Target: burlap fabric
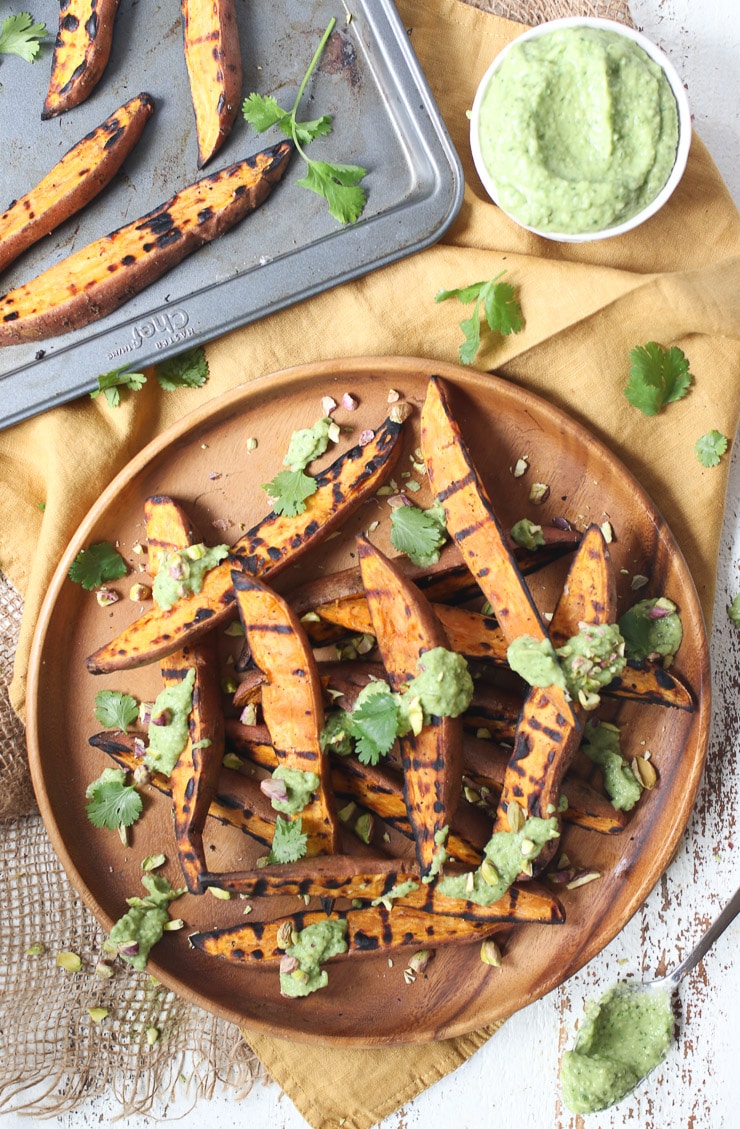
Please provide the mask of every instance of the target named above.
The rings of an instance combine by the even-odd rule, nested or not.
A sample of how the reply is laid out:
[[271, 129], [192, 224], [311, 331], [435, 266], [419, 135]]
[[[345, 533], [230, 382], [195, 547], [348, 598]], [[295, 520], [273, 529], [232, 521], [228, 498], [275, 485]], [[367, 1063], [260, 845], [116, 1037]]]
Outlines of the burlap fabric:
[[[0, 794], [0, 819], [5, 820], [0, 838], [0, 1061], [0, 1108], [23, 1108], [29, 1112], [48, 1113], [75, 1107], [82, 1099], [111, 1089], [119, 1097], [123, 1112], [153, 1111], [179, 1076], [183, 1052], [190, 1048], [200, 1065], [190, 1083], [193, 1097], [209, 1093], [220, 1079], [242, 1094], [262, 1068], [239, 1031], [184, 1003], [142, 975], [123, 971], [110, 983], [96, 983], [94, 976], [70, 977], [56, 968], [54, 955], [64, 948], [80, 953], [89, 970], [102, 941], [100, 930], [69, 886], [34, 810], [24, 754], [22, 727], [10, 708], [7, 690], [22, 611], [21, 597], [6, 581], [0, 584]], [[466, 1059], [491, 1033], [486, 1030], [438, 1046], [394, 1050], [393, 1086], [377, 1084], [389, 1073], [386, 1052], [341, 1052], [342, 1103], [311, 1091], [304, 1079], [324, 1074], [322, 1067], [312, 1070], [312, 1056], [327, 1052], [303, 1047], [300, 1080], [292, 1079], [291, 1044], [259, 1037], [254, 1044], [309, 1122], [316, 1127], [337, 1125], [340, 1111], [347, 1129], [365, 1129]], [[472, 5], [526, 23], [569, 14], [604, 14], [629, 23], [626, 3], [553, 2], [509, 4], [480, 0]], [[111, 1004], [111, 1015], [92, 1037], [86, 1007]], [[703, 559], [709, 562], [705, 606], [710, 602], [716, 545], [709, 546]], [[144, 1031], [151, 1025], [163, 1032], [159, 1044], [147, 1046]], [[30, 958], [25, 951], [35, 940], [44, 942], [47, 954]], [[652, 270], [671, 270], [668, 248], [664, 260], [657, 254]], [[229, 357], [216, 346], [212, 360], [229, 368]], [[25, 1090], [43, 1082], [43, 1094], [27, 1100]], [[621, 269], [641, 269], [638, 261]], [[528, 378], [526, 357], [521, 370]], [[648, 470], [646, 485], [652, 489]]]

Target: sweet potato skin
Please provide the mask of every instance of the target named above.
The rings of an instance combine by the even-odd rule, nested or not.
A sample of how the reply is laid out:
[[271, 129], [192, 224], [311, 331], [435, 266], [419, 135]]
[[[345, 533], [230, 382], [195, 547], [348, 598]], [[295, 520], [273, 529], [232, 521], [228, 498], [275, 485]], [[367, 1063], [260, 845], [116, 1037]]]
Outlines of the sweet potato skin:
[[46, 120], [62, 113], [80, 104], [90, 95], [102, 76], [110, 56], [115, 18], [120, 0], [60, 0], [59, 26], [53, 54], [50, 81], [41, 117]]
[[0, 298], [0, 346], [38, 340], [76, 330], [112, 312], [206, 243], [218, 238], [262, 204], [284, 173], [294, 146], [287, 140], [186, 187], [152, 212], [96, 241], [43, 272], [34, 279]]
[[168, 613], [154, 607], [87, 659], [88, 669], [93, 673], [102, 673], [139, 666], [162, 658], [180, 646], [235, 616], [236, 612], [230, 571], [236, 567], [253, 576], [263, 577], [297, 559], [340, 523], [391, 474], [401, 452], [402, 422], [388, 418], [368, 445], [352, 447], [316, 476], [317, 490], [307, 501], [305, 512], [297, 517], [287, 517], [270, 512], [235, 543], [227, 559], [206, 574], [200, 595], [180, 600]]
[[239, 110], [242, 81], [242, 65], [234, 0], [181, 0], [184, 40], [184, 50], [195, 117], [199, 154], [198, 167], [202, 168], [218, 151], [229, 133]]
[[148, 93], [140, 93], [122, 106], [69, 150], [55, 166], [27, 193], [13, 202], [0, 217], [0, 271], [5, 269], [28, 248], [83, 208], [109, 183], [137, 143], [154, 110], [154, 102]]

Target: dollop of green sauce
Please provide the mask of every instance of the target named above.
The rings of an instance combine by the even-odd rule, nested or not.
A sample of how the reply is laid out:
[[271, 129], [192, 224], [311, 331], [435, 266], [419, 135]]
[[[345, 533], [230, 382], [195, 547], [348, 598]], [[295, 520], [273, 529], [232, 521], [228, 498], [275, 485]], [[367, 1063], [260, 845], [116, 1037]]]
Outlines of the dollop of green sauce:
[[229, 549], [225, 544], [207, 548], [203, 543], [163, 554], [152, 588], [153, 599], [163, 611], [169, 610], [183, 597], [198, 593], [202, 590], [205, 574], [227, 557]]
[[676, 604], [666, 597], [640, 600], [623, 614], [618, 623], [625, 642], [625, 653], [628, 658], [637, 661], [643, 661], [648, 658], [661, 658], [666, 666], [672, 661], [682, 642], [683, 632], [681, 621]]
[[350, 731], [350, 714], [345, 710], [340, 708], [329, 712], [325, 716], [325, 723], [320, 735], [320, 744], [323, 753], [331, 752], [341, 756], [351, 755], [354, 750], [354, 745]]
[[456, 718], [468, 708], [474, 692], [474, 684], [464, 657], [443, 647], [436, 647], [424, 652], [417, 662], [418, 674], [405, 685], [401, 700], [410, 702], [419, 698], [426, 720], [432, 716]]
[[529, 550], [534, 550], [538, 547], [545, 545], [545, 540], [541, 526], [534, 523], [527, 518], [523, 518], [511, 527], [510, 534], [513, 541], [520, 546]]
[[589, 697], [607, 685], [622, 672], [626, 664], [624, 641], [617, 624], [590, 625], [584, 622], [579, 624], [579, 632], [557, 650], [569, 692], [583, 701], [584, 696]]
[[328, 982], [328, 973], [321, 968], [321, 964], [332, 957], [347, 951], [347, 943], [346, 939], [347, 923], [345, 919], [329, 919], [308, 926], [298, 933], [296, 942], [286, 949], [286, 954], [298, 959], [298, 968], [292, 973], [280, 973], [280, 994], [287, 997], [303, 997], [326, 986]]
[[515, 638], [507, 648], [507, 659], [509, 666], [532, 686], [543, 688], [554, 685], [566, 689], [565, 675], [558, 661], [557, 653], [549, 639], [538, 640], [530, 636], [524, 635]]
[[418, 889], [418, 884], [411, 880], [405, 882], [394, 884], [392, 888], [386, 893], [375, 899], [371, 903], [372, 907], [382, 905], [389, 910], [392, 908], [392, 902], [404, 897], [408, 894]]
[[321, 417], [312, 427], [300, 429], [294, 432], [291, 437], [287, 453], [283, 460], [283, 464], [294, 470], [302, 470], [314, 459], [319, 457], [327, 450], [330, 438], [330, 434], [337, 426], [330, 417]]
[[612, 805], [616, 810], [630, 811], [640, 798], [643, 787], [636, 777], [627, 761], [622, 754], [619, 728], [603, 721], [598, 727], [587, 726], [584, 731], [584, 737], [581, 747], [585, 755], [601, 769], [605, 789]]
[[144, 969], [151, 949], [162, 937], [165, 925], [169, 918], [168, 909], [169, 903], [183, 894], [185, 889], [174, 889], [166, 878], [152, 874], [144, 874], [141, 880], [148, 893], [145, 898], [133, 897], [126, 900], [131, 909], [114, 924], [104, 948], [117, 951], [121, 946], [138, 945], [138, 951], [130, 955], [118, 952], [122, 959], [140, 971]]
[[[192, 709], [193, 690], [195, 681], [195, 668], [189, 668], [184, 678], [178, 683], [167, 687], [160, 692], [153, 705], [148, 733], [149, 744], [144, 760], [145, 765], [155, 771], [170, 775], [187, 741], [189, 734], [189, 716]], [[160, 716], [168, 718], [167, 724], [159, 725], [154, 723], [154, 719]]]
[[571, 1112], [581, 1114], [596, 1112], [615, 1104], [634, 1088], [665, 1057], [671, 1042], [674, 1022], [668, 992], [658, 990], [647, 993], [625, 991], [626, 984], [609, 990], [598, 1002], [589, 1002], [586, 1006], [586, 1018], [575, 1049], [564, 1054], [561, 1069], [562, 1090], [564, 1103]]
[[286, 800], [271, 799], [271, 805], [276, 810], [291, 815], [301, 813], [319, 787], [319, 776], [315, 773], [279, 765], [272, 773], [273, 777], [284, 781], [288, 795]]
[[636, 43], [615, 32], [594, 28], [576, 27], [555, 30], [513, 46], [494, 74], [481, 103], [479, 130], [481, 155], [496, 188], [501, 206], [522, 223], [543, 231], [566, 233], [598, 232], [631, 218], [658, 195], [668, 178], [675, 162], [679, 134], [677, 105], [664, 71]]
[[496, 831], [490, 838], [484, 849], [484, 859], [480, 867], [466, 874], [445, 876], [438, 884], [439, 893], [447, 897], [470, 901], [486, 907], [501, 899], [522, 870], [526, 862], [536, 859], [546, 843], [559, 835], [557, 818], [544, 819], [530, 816], [518, 832]]
[[593, 625], [582, 622], [576, 635], [568, 639], [564, 645], [556, 650], [549, 639], [538, 640], [526, 635], [514, 639], [507, 649], [507, 658], [510, 667], [531, 685], [542, 688], [555, 685], [565, 689], [587, 709], [594, 708], [599, 703], [598, 692], [622, 672], [626, 663], [623, 640], [618, 626], [613, 624]]

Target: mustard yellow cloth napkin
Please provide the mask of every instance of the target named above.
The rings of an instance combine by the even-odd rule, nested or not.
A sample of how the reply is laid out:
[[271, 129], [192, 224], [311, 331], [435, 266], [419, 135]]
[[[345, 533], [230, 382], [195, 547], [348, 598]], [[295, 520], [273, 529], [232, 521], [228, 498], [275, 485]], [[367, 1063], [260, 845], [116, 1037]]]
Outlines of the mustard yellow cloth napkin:
[[[475, 365], [536, 391], [572, 414], [612, 447], [649, 491], [680, 543], [697, 584], [707, 619], [711, 611], [728, 463], [727, 455], [716, 469], [703, 469], [692, 450], [699, 436], [715, 428], [732, 439], [737, 428], [740, 369], [740, 223], [735, 206], [702, 143], [694, 137], [686, 176], [668, 205], [644, 226], [618, 239], [579, 246], [551, 244], [517, 228], [494, 207], [482, 191], [469, 155], [466, 116], [478, 81], [496, 52], [523, 28], [452, 0], [398, 0], [398, 7], [465, 167], [466, 189], [461, 215], [439, 245], [224, 337], [208, 348], [211, 376], [205, 389], [163, 393], [153, 381], [114, 411], [101, 398], [68, 405], [0, 433], [0, 568], [26, 596], [26, 611], [12, 690], [14, 705], [22, 713], [30, 637], [53, 569], [75, 528], [104, 486], [152, 437], [208, 398], [249, 380], [295, 364], [341, 356], [404, 354], [455, 362], [461, 335], [457, 324], [469, 312], [456, 303], [434, 304], [435, 292], [492, 277], [503, 269], [518, 291], [527, 324], [520, 335], [488, 340]], [[465, 1060], [491, 1032], [483, 1031], [431, 1046], [366, 1051], [315, 1048], [246, 1033], [263, 1061], [313, 1127], [365, 1129]], [[689, 395], [650, 420], [629, 405], [623, 394], [631, 347], [653, 340], [685, 350], [695, 379]]]

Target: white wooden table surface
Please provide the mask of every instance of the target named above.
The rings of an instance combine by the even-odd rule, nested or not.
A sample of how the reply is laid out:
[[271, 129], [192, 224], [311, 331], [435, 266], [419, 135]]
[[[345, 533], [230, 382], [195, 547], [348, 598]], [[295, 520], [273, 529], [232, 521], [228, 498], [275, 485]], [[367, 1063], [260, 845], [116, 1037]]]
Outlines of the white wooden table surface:
[[[676, 858], [642, 909], [604, 952], [564, 986], [515, 1016], [471, 1061], [381, 1123], [380, 1129], [507, 1129], [572, 1129], [578, 1122], [560, 1106], [557, 1063], [587, 1000], [624, 975], [651, 975], [664, 960], [669, 966], [681, 959], [740, 882], [736, 817], [740, 801], [740, 634], [727, 620], [725, 606], [740, 589], [740, 454], [734, 452], [711, 645], [714, 687], [714, 714], [708, 766], [694, 813]], [[586, 1119], [587, 1129], [615, 1129], [628, 1123], [652, 1129], [735, 1129], [740, 1125], [740, 1024], [736, 1007], [740, 998], [740, 918], [681, 988], [683, 1032], [667, 1059], [645, 1087], [612, 1110]], [[711, 152], [735, 198], [740, 203], [740, 3], [735, 0], [631, 0], [632, 19], [671, 56], [687, 86], [697, 130]], [[223, 1092], [187, 1113], [171, 1103], [162, 1114], [187, 1129], [230, 1129], [248, 1124], [258, 1129], [306, 1129], [306, 1123], [276, 1086], [258, 1084], [242, 1105]], [[74, 1129], [108, 1123], [118, 1113], [114, 1102], [102, 1099], [45, 1123]], [[30, 1119], [10, 1113], [2, 1116], [2, 1129], [28, 1129]], [[146, 1117], [119, 1120], [122, 1129], [138, 1129], [152, 1122]]]

